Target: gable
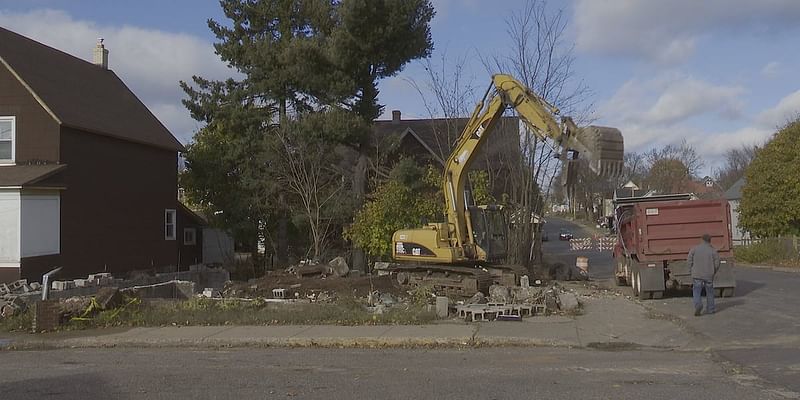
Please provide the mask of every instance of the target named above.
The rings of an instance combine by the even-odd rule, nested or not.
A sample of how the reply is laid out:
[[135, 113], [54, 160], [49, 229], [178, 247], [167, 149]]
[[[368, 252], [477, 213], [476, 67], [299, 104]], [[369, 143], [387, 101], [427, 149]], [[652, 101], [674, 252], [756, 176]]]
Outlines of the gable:
[[88, 132], [171, 150], [182, 151], [183, 147], [177, 140], [113, 72], [0, 27], [0, 63], [15, 76], [59, 124]]

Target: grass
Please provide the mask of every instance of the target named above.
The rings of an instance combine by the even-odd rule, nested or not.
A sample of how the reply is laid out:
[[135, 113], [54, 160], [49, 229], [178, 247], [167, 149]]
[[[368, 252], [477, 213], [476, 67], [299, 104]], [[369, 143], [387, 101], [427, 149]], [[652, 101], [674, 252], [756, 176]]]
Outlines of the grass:
[[765, 264], [792, 267], [800, 267], [800, 254], [794, 247], [791, 239], [775, 238], [769, 238], [746, 246], [738, 246], [734, 248], [734, 254], [737, 261], [753, 264]]
[[[199, 298], [180, 302], [169, 301], [148, 303], [136, 302], [125, 307], [100, 312], [84, 320], [71, 320], [62, 325], [62, 330], [73, 330], [114, 327], [201, 326], [232, 325], [384, 325], [388, 324], [411, 325], [428, 323], [436, 319], [435, 313], [429, 311], [422, 305], [399, 305], [388, 309], [382, 314], [374, 314], [367, 310], [356, 298], [346, 298], [330, 304], [290, 303], [268, 303], [257, 299], [253, 301]], [[26, 312], [0, 322], [0, 331], [30, 331], [33, 310]]]

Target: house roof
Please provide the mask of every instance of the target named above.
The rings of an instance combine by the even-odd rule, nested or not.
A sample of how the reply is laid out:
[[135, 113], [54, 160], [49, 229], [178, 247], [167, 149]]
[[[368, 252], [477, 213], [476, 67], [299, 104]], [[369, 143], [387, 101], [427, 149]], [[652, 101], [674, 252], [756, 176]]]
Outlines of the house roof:
[[26, 88], [59, 124], [93, 133], [170, 150], [183, 151], [183, 146], [130, 90], [114, 72], [45, 45], [0, 27], [0, 61]]
[[738, 180], [724, 193], [724, 197], [729, 200], [737, 200], [742, 198], [742, 190], [745, 183], [745, 178], [743, 177]]
[[[400, 141], [405, 137], [410, 135], [420, 142], [426, 150], [432, 153], [435, 159], [443, 163], [448, 157], [451, 150], [469, 120], [468, 118], [434, 118], [432, 119], [415, 119], [381, 120], [374, 121], [373, 132], [378, 141], [393, 139]], [[492, 141], [485, 146], [484, 154], [491, 156], [499, 152], [508, 152], [500, 143], [509, 142], [519, 147], [519, 117], [503, 117], [499, 122], [495, 132], [498, 138]], [[480, 166], [483, 160], [476, 160], [476, 165]]]
[[57, 173], [66, 168], [66, 164], [46, 164], [44, 165], [24, 165], [0, 166], [0, 187], [22, 187], [35, 184]]

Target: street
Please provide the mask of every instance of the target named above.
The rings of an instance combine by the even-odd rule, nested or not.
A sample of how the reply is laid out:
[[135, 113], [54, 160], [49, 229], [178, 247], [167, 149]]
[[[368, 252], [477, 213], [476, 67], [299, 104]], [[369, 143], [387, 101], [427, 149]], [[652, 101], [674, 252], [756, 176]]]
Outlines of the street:
[[[665, 299], [642, 301], [643, 306], [674, 319], [693, 336], [694, 345], [712, 349], [718, 356], [750, 370], [765, 380], [800, 393], [800, 308], [798, 302], [797, 289], [800, 285], [800, 273], [791, 273], [744, 267], [736, 267], [735, 274], [737, 282], [736, 295], [732, 298], [717, 298], [717, 314], [698, 317], [692, 316], [692, 300], [690, 291], [668, 292]], [[558, 241], [559, 229], [568, 229], [578, 238], [590, 235], [583, 228], [563, 219], [550, 217], [545, 227], [549, 232], [550, 241], [544, 244], [544, 251], [563, 263], [574, 263], [577, 255], [589, 256], [591, 277], [612, 287], [613, 261], [610, 251], [570, 251], [567, 241]], [[622, 289], [630, 296], [630, 287]]]
[[561, 399], [684, 399], [693, 398], [737, 400], [781, 398], [750, 382], [739, 383], [725, 373], [709, 354], [660, 351], [634, 351], [610, 352], [561, 348], [501, 348], [456, 350], [362, 349], [245, 349], [223, 350], [149, 349], [134, 348], [8, 352], [0, 354], [0, 391], [4, 400], [52, 397], [62, 399], [170, 399], [181, 398], [204, 399], [268, 398], [337, 399], [526, 399], [536, 398]]
[[[449, 332], [443, 337], [462, 337], [464, 343], [453, 348], [422, 345], [364, 348], [345, 346], [299, 348], [262, 345], [227, 347], [224, 341], [208, 345], [213, 337], [246, 338], [255, 327], [188, 327], [164, 331], [150, 344], [135, 339], [150, 332], [146, 329], [106, 333], [95, 346], [85, 346], [78, 331], [63, 349], [0, 351], [0, 391], [4, 400], [55, 397], [66, 399], [101, 398], [139, 399], [152, 398], [278, 398], [345, 399], [354, 398], [485, 398], [508, 399], [543, 397], [551, 399], [597, 398], [602, 399], [669, 399], [698, 397], [714, 399], [800, 399], [800, 312], [795, 301], [800, 274], [737, 266], [737, 296], [718, 300], [717, 314], [694, 317], [689, 292], [667, 293], [665, 299], [642, 301], [628, 299], [630, 288], [613, 286], [611, 253], [593, 250], [571, 251], [567, 241], [558, 241], [558, 231], [567, 228], [578, 238], [593, 234], [568, 221], [550, 217], [546, 226], [551, 240], [544, 244], [545, 255], [554, 262], [574, 263], [576, 255], [588, 256], [593, 285], [622, 291], [621, 296], [607, 291], [604, 298], [586, 298], [585, 315], [574, 317], [544, 317], [521, 322], [466, 324], [453, 321], [425, 328], [429, 332]], [[365, 336], [373, 339], [404, 335], [411, 327], [368, 327], [278, 327], [276, 331], [291, 331], [290, 339]], [[474, 347], [468, 344], [469, 337], [491, 343], [492, 338], [521, 338], [554, 339], [555, 346], [544, 341], [535, 346], [491, 345]], [[181, 345], [181, 340], [191, 339], [206, 346]], [[174, 342], [163, 341], [172, 334], [184, 339]]]

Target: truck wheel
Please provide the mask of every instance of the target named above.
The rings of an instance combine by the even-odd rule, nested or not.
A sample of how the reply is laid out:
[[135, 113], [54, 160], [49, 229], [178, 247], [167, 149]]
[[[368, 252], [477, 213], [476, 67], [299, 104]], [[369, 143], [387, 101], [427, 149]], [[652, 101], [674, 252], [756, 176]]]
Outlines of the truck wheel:
[[631, 274], [631, 285], [634, 298], [639, 296], [639, 283], [637, 274], [635, 272]]
[[735, 292], [735, 287], [729, 287], [725, 288], [722, 288], [722, 297], [733, 297]]
[[624, 260], [624, 267], [625, 279], [626, 285], [632, 285], [632, 275], [630, 267], [631, 263], [631, 259], [627, 256]]

